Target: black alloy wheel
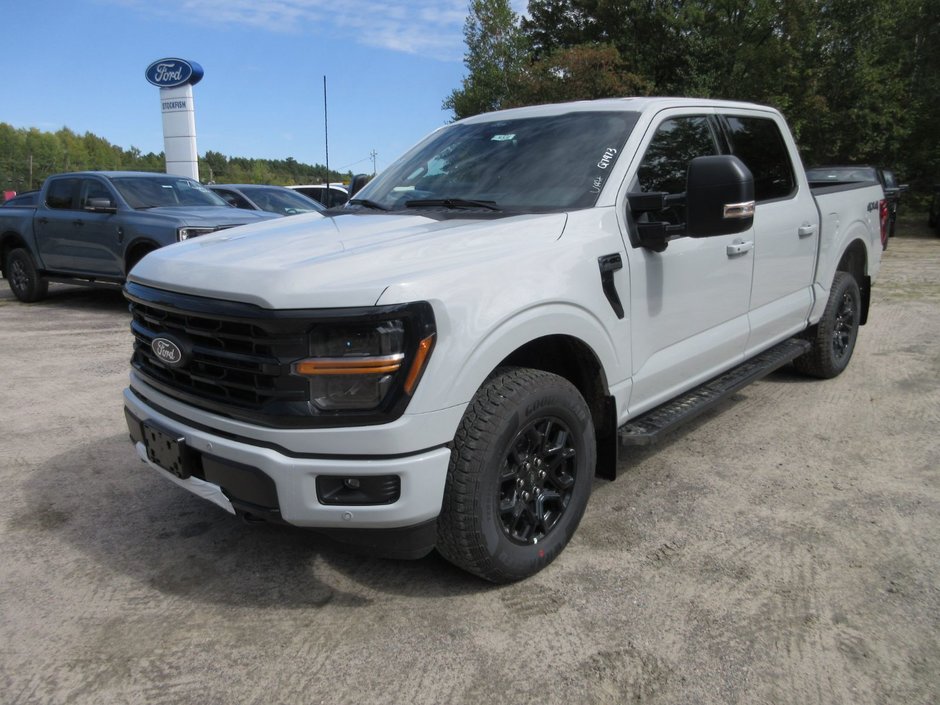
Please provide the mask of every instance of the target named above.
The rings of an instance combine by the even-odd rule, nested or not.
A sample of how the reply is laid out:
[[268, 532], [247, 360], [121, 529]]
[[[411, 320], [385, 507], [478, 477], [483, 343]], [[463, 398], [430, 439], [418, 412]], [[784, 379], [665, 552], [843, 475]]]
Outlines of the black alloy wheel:
[[572, 434], [566, 424], [557, 418], [542, 418], [534, 421], [518, 433], [511, 445], [499, 480], [498, 509], [503, 531], [513, 542], [523, 545], [535, 544], [544, 539], [558, 523], [570, 503], [574, 488], [577, 469], [577, 451], [570, 441]]
[[833, 359], [838, 362], [843, 360], [846, 356], [851, 354], [858, 328], [859, 315], [857, 299], [849, 290], [842, 292], [834, 318], [832, 333], [832, 349]]
[[48, 281], [40, 276], [28, 253], [25, 249], [19, 248], [11, 251], [7, 257], [6, 272], [9, 279], [9, 285], [16, 298], [25, 303], [35, 302], [45, 297], [48, 291]]

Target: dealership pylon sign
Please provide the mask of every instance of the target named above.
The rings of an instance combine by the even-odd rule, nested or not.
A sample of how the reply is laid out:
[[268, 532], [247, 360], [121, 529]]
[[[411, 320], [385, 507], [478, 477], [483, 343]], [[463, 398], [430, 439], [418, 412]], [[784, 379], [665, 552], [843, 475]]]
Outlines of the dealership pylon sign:
[[160, 98], [163, 121], [164, 147], [167, 173], [190, 177], [198, 180], [198, 156], [196, 146], [196, 138], [193, 94], [192, 87], [202, 79], [204, 72], [201, 66], [193, 62], [177, 58], [166, 58], [154, 62], [148, 66], [145, 74], [148, 82], [160, 88]]

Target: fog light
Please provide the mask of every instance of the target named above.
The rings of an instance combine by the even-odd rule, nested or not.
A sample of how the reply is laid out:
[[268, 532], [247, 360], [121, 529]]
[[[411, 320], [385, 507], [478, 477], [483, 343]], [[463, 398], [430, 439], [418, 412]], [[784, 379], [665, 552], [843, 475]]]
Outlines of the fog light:
[[400, 498], [401, 481], [399, 476], [395, 475], [349, 477], [321, 475], [316, 478], [317, 497], [320, 503], [327, 505], [377, 505], [393, 503]]

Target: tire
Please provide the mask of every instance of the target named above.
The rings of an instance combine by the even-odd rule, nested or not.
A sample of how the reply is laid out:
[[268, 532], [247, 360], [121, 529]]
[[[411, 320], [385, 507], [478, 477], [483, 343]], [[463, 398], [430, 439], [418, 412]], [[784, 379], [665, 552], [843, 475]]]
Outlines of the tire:
[[855, 347], [861, 316], [861, 298], [858, 285], [853, 276], [846, 272], [837, 272], [835, 276], [826, 307], [820, 322], [809, 331], [809, 339], [813, 345], [810, 351], [795, 360], [793, 365], [801, 372], [822, 379], [828, 379], [836, 377], [847, 367]]
[[48, 293], [48, 282], [40, 276], [28, 252], [22, 248], [11, 250], [7, 257], [5, 270], [9, 285], [16, 298], [25, 303], [30, 303], [42, 300]]
[[548, 565], [565, 547], [578, 526], [590, 494], [596, 462], [596, 447], [591, 412], [577, 389], [565, 379], [551, 373], [523, 368], [501, 368], [480, 388], [467, 408], [454, 440], [438, 527], [437, 550], [444, 558], [459, 567], [494, 583], [507, 583], [529, 577]]

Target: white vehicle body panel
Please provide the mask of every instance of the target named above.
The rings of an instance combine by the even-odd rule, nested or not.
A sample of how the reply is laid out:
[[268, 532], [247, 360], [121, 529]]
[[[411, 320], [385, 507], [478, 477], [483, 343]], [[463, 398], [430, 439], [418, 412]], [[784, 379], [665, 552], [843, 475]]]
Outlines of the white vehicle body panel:
[[[601, 372], [604, 394], [612, 399], [619, 425], [819, 321], [837, 267], [850, 246], [865, 252], [865, 274], [873, 279], [879, 266], [878, 212], [864, 207], [884, 197], [876, 186], [813, 197], [784, 119], [776, 111], [748, 104], [688, 99], [621, 99], [519, 109], [470, 118], [466, 123], [585, 110], [635, 111], [641, 118], [610, 168], [593, 208], [495, 218], [463, 217], [437, 220], [422, 214], [346, 214], [333, 217], [297, 216], [210, 235], [156, 251], [142, 260], [132, 272], [131, 281], [165, 291], [254, 305], [275, 311], [377, 306], [425, 301], [433, 308], [437, 335], [429, 362], [402, 416], [386, 424], [324, 428], [283, 428], [255, 425], [199, 409], [160, 392], [134, 373], [124, 401], [139, 419], [156, 419], [196, 447], [261, 469], [276, 481], [284, 519], [301, 526], [393, 527], [434, 518], [440, 509], [450, 443], [468, 403], [489, 375], [514, 352], [554, 336], [575, 341], [594, 356]], [[752, 228], [736, 235], [675, 239], [659, 254], [637, 245], [632, 235], [626, 196], [657, 125], [673, 115], [759, 115], [779, 125], [795, 167], [796, 187], [789, 197], [757, 204]], [[390, 505], [349, 511], [318, 504], [312, 484], [318, 474], [401, 475], [403, 499]], [[620, 318], [603, 290], [597, 261], [607, 255], [620, 255], [623, 267], [612, 275], [625, 312]], [[323, 460], [324, 455], [356, 458]]]

